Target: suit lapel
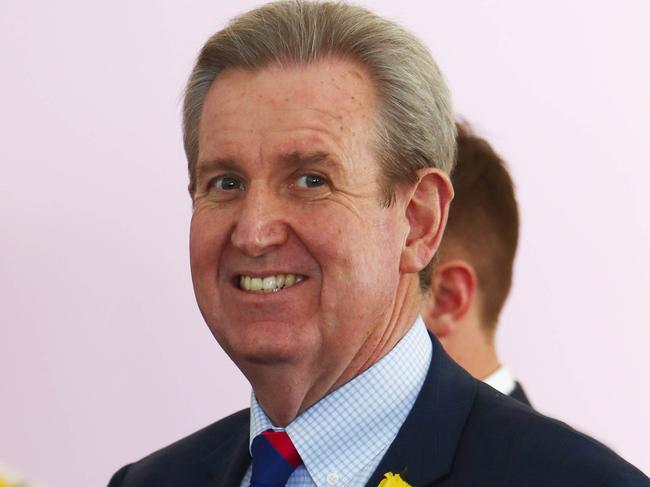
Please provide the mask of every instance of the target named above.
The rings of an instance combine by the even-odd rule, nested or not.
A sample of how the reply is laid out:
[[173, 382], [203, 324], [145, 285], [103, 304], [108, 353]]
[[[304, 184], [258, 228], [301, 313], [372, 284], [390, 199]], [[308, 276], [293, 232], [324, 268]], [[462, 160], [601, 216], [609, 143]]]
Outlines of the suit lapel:
[[476, 381], [466, 372], [448, 357], [437, 340], [431, 335], [433, 346], [431, 365], [421, 391], [412, 409], [393, 442], [368, 483], [368, 487], [377, 487], [386, 472], [400, 473], [409, 484], [419, 487], [431, 484], [449, 472], [462, 431], [473, 403], [477, 388]]
[[[410, 485], [419, 487], [431, 484], [450, 471], [460, 436], [473, 403], [477, 388], [476, 381], [449, 358], [435, 338], [431, 336], [433, 347], [431, 364], [421, 391], [409, 415], [367, 485], [371, 487], [376, 487], [386, 472], [401, 473]], [[249, 417], [246, 418], [229, 439], [223, 442], [202, 460], [210, 474], [213, 487], [238, 487], [250, 463], [249, 444]]]
[[212, 482], [209, 486], [218, 487], [238, 487], [249, 465], [251, 460], [249, 452], [249, 424], [247, 420], [233, 435], [229, 440], [221, 443], [218, 448], [212, 452], [203, 459], [203, 463], [209, 471]]

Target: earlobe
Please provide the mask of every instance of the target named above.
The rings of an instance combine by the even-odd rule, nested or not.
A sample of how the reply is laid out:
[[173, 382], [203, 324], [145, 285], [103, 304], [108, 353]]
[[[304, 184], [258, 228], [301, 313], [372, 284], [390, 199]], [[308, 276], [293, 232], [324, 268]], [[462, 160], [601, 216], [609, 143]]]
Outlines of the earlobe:
[[453, 334], [456, 328], [457, 323], [453, 321], [449, 315], [442, 315], [437, 321], [436, 331], [433, 332], [436, 337], [440, 339], [446, 338]]
[[425, 168], [418, 171], [419, 179], [412, 189], [406, 208], [406, 216], [409, 226], [409, 231], [400, 262], [400, 270], [405, 273], [416, 273], [423, 269], [433, 257], [440, 244], [447, 218], [450, 203], [453, 197], [453, 189], [447, 175], [435, 168]]
[[443, 338], [452, 334], [455, 328], [453, 320], [449, 319], [452, 317], [437, 303], [437, 296], [439, 292], [435, 283], [427, 292], [423, 299], [421, 309], [421, 314], [426, 325], [430, 332], [434, 334], [438, 338]]

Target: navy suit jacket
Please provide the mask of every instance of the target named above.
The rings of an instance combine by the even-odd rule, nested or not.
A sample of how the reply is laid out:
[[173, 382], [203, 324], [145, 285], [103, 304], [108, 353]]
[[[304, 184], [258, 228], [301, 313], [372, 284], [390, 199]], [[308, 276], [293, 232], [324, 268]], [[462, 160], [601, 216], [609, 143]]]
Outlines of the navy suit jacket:
[[[413, 487], [432, 486], [572, 486], [650, 486], [650, 480], [641, 472], [601, 444], [560, 422], [541, 415], [525, 405], [474, 379], [447, 356], [435, 338], [431, 337], [433, 344], [432, 362], [422, 389], [411, 412], [367, 485], [376, 487], [386, 472], [400, 473]], [[111, 479], [109, 487], [208, 487], [238, 487], [250, 462], [248, 449], [249, 429], [249, 410], [243, 410], [211, 425], [137, 462], [122, 468]]]
[[513, 391], [509, 393], [509, 396], [527, 405], [528, 406], [532, 407], [531, 403], [526, 394], [523, 388], [519, 382], [516, 382]]

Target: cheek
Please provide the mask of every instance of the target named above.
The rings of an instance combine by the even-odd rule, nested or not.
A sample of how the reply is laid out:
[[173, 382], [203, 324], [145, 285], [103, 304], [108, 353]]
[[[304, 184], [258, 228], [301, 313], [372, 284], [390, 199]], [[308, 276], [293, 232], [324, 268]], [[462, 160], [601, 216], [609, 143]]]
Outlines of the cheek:
[[221, 219], [207, 210], [196, 210], [191, 219], [189, 240], [190, 254], [190, 262], [193, 275], [197, 275], [202, 271], [214, 272], [214, 267], [210, 268], [210, 265], [217, 262], [227, 236], [224, 226], [218, 224]]
[[385, 215], [383, 209], [371, 208], [357, 214], [347, 211], [324, 211], [314, 212], [298, 226], [303, 229], [299, 238], [304, 241], [306, 246], [320, 266], [323, 278], [323, 293], [328, 297], [335, 294], [335, 300], [346, 301], [353, 299], [367, 300], [395, 286], [399, 277], [399, 264], [402, 241], [399, 225]]
[[400, 255], [403, 248], [404, 239], [400, 227], [395, 220], [381, 214], [374, 219], [368, 219], [363, 227], [359, 227], [349, 239], [354, 248], [352, 255], [358, 255], [363, 261], [365, 271], [375, 274], [398, 274]]

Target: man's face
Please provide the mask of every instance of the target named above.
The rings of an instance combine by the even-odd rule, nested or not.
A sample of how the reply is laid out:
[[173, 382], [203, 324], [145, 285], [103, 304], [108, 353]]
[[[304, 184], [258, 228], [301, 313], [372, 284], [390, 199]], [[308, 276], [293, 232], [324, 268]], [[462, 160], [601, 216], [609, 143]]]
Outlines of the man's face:
[[399, 190], [397, 203], [387, 208], [381, 204], [378, 164], [371, 148], [372, 132], [376, 122], [377, 102], [374, 88], [365, 71], [349, 61], [329, 59], [305, 66], [283, 68], [272, 66], [259, 71], [225, 70], [211, 87], [203, 109], [200, 131], [197, 183], [190, 237], [191, 265], [195, 291], [200, 309], [217, 341], [248, 376], [257, 366], [286, 365], [311, 377], [316, 381], [333, 384], [341, 375], [367, 366], [366, 361], [385, 341], [396, 306], [396, 294], [400, 280], [399, 261], [409, 228]]

